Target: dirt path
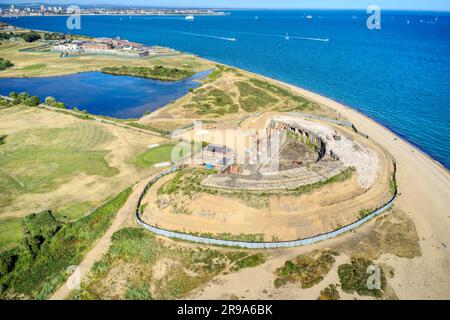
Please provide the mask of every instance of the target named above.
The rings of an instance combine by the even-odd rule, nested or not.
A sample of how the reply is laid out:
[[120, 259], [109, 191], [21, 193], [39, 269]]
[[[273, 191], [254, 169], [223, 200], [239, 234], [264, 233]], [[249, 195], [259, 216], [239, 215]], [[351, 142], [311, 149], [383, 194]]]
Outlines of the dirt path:
[[117, 214], [110, 227], [102, 237], [97, 242], [91, 250], [86, 255], [78, 267], [79, 272], [74, 272], [67, 280], [52, 296], [49, 300], [62, 300], [70, 294], [74, 288], [71, 284], [75, 283], [79, 276], [82, 282], [88, 274], [94, 263], [100, 260], [103, 255], [107, 252], [111, 244], [111, 236], [120, 229], [135, 212], [139, 198], [150, 178], [150, 177], [142, 180], [133, 187], [133, 190], [127, 201]]

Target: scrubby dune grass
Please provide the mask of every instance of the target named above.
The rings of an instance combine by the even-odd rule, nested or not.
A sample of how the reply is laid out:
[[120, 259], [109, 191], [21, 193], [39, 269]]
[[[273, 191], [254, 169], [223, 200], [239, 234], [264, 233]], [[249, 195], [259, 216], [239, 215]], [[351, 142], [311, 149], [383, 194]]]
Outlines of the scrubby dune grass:
[[63, 282], [68, 277], [67, 268], [73, 265], [78, 265], [97, 239], [101, 237], [111, 224], [119, 209], [123, 206], [131, 192], [131, 188], [128, 188], [87, 216], [82, 218], [73, 223], [64, 224], [50, 239], [45, 238], [44, 242], [32, 252], [24, 245], [5, 253], [0, 256], [0, 263], [4, 264], [5, 260], [13, 261], [9, 268], [9, 272], [0, 274], [0, 298], [21, 298], [44, 299], [49, 297]]
[[[265, 255], [261, 253], [254, 253], [246, 251], [234, 251], [222, 249], [199, 248], [171, 243], [156, 238], [152, 233], [140, 228], [125, 228], [116, 232], [112, 238], [113, 243], [108, 252], [92, 269], [87, 282], [83, 283], [80, 290], [74, 291], [69, 298], [74, 299], [173, 299], [186, 297], [193, 290], [202, 286], [218, 274], [228, 272], [236, 272], [242, 269], [254, 267], [265, 262]], [[110, 282], [114, 277], [114, 283]]]

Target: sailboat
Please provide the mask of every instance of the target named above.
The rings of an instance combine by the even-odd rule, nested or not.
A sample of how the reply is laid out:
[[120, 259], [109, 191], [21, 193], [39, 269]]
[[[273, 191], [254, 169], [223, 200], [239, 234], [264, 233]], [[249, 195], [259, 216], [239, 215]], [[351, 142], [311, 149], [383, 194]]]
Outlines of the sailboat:
[[290, 38], [288, 32], [286, 32], [285, 39], [286, 40], [290, 40]]

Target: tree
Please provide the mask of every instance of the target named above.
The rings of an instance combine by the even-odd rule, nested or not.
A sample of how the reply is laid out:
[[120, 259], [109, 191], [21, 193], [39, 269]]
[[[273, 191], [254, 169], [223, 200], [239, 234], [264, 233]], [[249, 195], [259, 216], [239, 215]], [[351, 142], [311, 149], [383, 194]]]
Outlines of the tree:
[[40, 37], [39, 33], [32, 31], [33, 32], [25, 33], [21, 35], [24, 41], [29, 42], [33, 42], [41, 38], [41, 35]]
[[54, 104], [55, 104], [56, 100], [54, 97], [50, 96], [49, 96], [45, 98], [45, 104], [50, 106]]
[[4, 70], [13, 66], [14, 66], [12, 62], [11, 64], [11, 61], [5, 59], [0, 57], [0, 70]]
[[14, 92], [10, 92], [9, 95], [9, 97], [14, 99], [18, 97], [18, 94], [17, 93], [13, 91]]
[[26, 92], [22, 92], [18, 94], [17, 98], [21, 101], [23, 102], [31, 96]]
[[28, 106], [38, 106], [41, 102], [39, 97], [37, 96], [32, 96], [28, 98], [23, 102]]

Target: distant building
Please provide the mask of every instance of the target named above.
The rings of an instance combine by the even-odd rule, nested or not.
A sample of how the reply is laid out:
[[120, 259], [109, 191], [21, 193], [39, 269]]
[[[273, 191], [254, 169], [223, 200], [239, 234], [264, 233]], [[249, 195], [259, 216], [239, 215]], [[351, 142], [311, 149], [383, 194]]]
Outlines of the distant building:
[[67, 43], [63, 44], [60, 44], [53, 47], [52, 46], [52, 51], [77, 53], [81, 51], [81, 49], [79, 45], [74, 43]]

